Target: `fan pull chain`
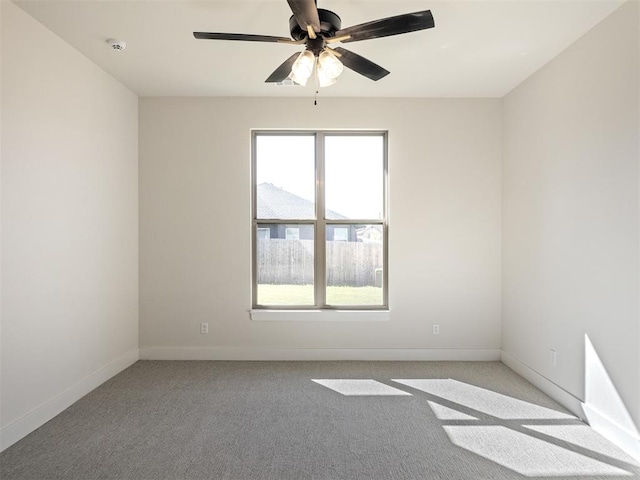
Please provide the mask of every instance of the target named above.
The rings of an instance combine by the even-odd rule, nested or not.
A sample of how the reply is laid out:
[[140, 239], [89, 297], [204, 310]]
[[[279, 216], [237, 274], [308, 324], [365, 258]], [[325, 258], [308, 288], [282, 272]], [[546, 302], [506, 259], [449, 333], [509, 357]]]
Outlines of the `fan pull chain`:
[[316, 57], [314, 65], [314, 75], [315, 87], [314, 102], [314, 106], [317, 106], [317, 98], [319, 91], [320, 85], [319, 87], [318, 68], [318, 58]]

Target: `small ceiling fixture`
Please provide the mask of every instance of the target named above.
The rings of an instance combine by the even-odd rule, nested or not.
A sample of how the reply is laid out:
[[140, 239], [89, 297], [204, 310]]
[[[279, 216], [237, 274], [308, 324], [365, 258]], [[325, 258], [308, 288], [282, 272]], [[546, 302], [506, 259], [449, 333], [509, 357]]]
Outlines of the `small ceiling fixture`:
[[306, 85], [309, 78], [314, 77], [318, 87], [325, 87], [335, 83], [344, 66], [376, 82], [391, 72], [365, 58], [341, 47], [329, 48], [332, 43], [346, 43], [407, 33], [434, 27], [433, 15], [428, 10], [388, 17], [341, 29], [341, 18], [331, 11], [317, 8], [315, 0], [287, 0], [293, 14], [289, 20], [291, 38], [249, 34], [194, 32], [195, 39], [250, 41], [259, 42], [305, 45], [305, 50], [301, 53], [295, 53], [282, 64], [266, 79], [267, 83], [281, 83], [288, 79], [300, 85]]
[[125, 49], [127, 44], [123, 41], [118, 40], [114, 39], [109, 39], [105, 41], [113, 50], [117, 51], [121, 51]]

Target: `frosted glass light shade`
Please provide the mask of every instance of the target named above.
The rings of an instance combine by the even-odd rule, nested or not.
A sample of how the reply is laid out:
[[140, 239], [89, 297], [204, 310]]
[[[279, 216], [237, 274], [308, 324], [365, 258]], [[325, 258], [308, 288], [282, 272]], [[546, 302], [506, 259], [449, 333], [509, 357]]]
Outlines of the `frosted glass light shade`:
[[320, 54], [318, 60], [319, 66], [321, 66], [325, 76], [330, 79], [335, 79], [342, 73], [343, 69], [343, 65], [335, 55], [328, 49], [324, 49]]
[[307, 80], [311, 75], [315, 66], [315, 57], [311, 51], [307, 50], [301, 53], [293, 64], [291, 73], [288, 78], [301, 85], [306, 85]]
[[319, 87], [323, 88], [335, 84], [337, 80], [334, 78], [330, 78], [320, 62], [318, 62], [317, 67], [317, 76]]

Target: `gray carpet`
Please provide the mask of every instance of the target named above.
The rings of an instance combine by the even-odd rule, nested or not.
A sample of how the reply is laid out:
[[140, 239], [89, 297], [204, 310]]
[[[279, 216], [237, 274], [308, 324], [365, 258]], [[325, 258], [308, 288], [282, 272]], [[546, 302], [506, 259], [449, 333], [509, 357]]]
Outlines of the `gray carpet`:
[[168, 362], [140, 361], [81, 399], [57, 417], [0, 454], [0, 476], [2, 480], [23, 479], [242, 479], [485, 479], [560, 478], [619, 479], [640, 478], [639, 465], [499, 362]]

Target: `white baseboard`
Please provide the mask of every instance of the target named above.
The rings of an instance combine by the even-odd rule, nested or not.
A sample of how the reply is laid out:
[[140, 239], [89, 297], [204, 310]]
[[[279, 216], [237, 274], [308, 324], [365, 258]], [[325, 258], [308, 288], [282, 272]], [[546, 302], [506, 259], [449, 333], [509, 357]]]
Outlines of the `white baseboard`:
[[357, 349], [287, 348], [188, 347], [147, 347], [140, 349], [140, 360], [242, 360], [265, 361], [321, 361], [344, 360], [379, 361], [500, 361], [500, 349], [387, 349], [365, 348]]
[[586, 421], [585, 415], [582, 409], [582, 401], [556, 384], [508, 353], [502, 351], [501, 358], [502, 363], [503, 363], [567, 409], [581, 419]]
[[610, 419], [605, 415], [586, 404], [580, 399], [576, 397], [514, 357], [503, 351], [501, 361], [506, 365], [588, 424], [596, 431], [636, 459], [640, 461], [640, 438], [634, 434]]
[[23, 416], [0, 430], [0, 451], [4, 450], [41, 426], [53, 418], [91, 391], [114, 376], [130, 366], [139, 359], [139, 352], [137, 348], [126, 353], [115, 360], [84, 378]]

